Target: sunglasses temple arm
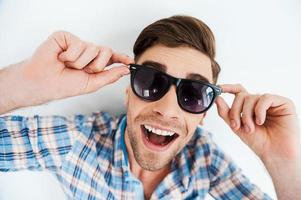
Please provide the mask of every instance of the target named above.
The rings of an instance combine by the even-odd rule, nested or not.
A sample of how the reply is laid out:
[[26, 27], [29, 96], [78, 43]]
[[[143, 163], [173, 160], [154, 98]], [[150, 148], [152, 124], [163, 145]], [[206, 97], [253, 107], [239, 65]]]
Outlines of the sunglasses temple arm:
[[216, 90], [217, 96], [221, 95], [222, 93], [223, 92], [221, 87], [216, 86], [214, 87]]

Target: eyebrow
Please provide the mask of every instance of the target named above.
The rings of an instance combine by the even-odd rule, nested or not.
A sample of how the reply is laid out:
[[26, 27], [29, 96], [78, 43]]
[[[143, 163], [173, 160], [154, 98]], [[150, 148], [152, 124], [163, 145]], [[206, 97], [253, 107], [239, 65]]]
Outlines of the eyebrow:
[[[166, 73], [167, 71], [167, 66], [161, 63], [153, 61], [147, 60], [142, 63], [142, 65], [146, 65], [154, 68]], [[200, 74], [196, 73], [190, 73], [185, 77], [188, 79], [198, 80], [203, 81], [209, 83], [209, 80], [204, 76]]]

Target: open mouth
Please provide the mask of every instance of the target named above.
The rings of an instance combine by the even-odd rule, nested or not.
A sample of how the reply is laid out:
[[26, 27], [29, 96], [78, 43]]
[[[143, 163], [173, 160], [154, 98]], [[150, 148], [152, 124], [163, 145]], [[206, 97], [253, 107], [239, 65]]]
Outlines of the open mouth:
[[142, 138], [145, 145], [146, 146], [150, 149], [154, 151], [163, 151], [167, 149], [179, 135], [177, 133], [167, 130], [165, 130], [159, 129], [149, 125], [141, 125], [142, 133]]

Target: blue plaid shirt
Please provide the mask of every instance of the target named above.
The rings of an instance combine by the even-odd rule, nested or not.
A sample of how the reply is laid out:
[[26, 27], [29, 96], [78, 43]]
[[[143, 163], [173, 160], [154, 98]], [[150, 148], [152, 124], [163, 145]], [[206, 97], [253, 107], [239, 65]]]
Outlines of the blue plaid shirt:
[[[143, 185], [130, 171], [124, 139], [124, 135], [126, 124], [126, 119], [125, 115], [115, 118], [111, 117], [108, 113], [98, 112], [90, 116], [82, 115], [77, 115], [69, 117], [55, 116], [36, 116], [32, 117], [12, 116], [0, 117], [0, 171], [4, 172], [22, 170], [49, 170], [58, 178], [69, 199], [144, 199]], [[271, 199], [248, 180], [235, 165], [212, 140], [211, 134], [198, 127], [193, 137], [180, 153], [172, 160], [171, 171], [157, 187], [153, 193], [150, 199], [204, 199], [208, 193], [215, 199]]]

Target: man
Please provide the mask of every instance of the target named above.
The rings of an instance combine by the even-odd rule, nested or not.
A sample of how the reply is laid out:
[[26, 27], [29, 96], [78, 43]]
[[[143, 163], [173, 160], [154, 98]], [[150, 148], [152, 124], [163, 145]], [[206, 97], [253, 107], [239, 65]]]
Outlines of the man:
[[[219, 115], [232, 129], [261, 159], [272, 178], [279, 199], [298, 199], [301, 195], [301, 158], [300, 129], [295, 108], [290, 99], [271, 94], [257, 95], [250, 94], [240, 85], [227, 84], [215, 86], [220, 69], [215, 59], [215, 46], [214, 37], [210, 29], [200, 20], [186, 16], [175, 16], [157, 21], [145, 28], [139, 36], [134, 46], [134, 60], [122, 54], [117, 53], [108, 48], [85, 42], [68, 32], [55, 32], [39, 47], [31, 58], [0, 71], [0, 114], [17, 108], [45, 103], [52, 100], [89, 93], [116, 81], [123, 76], [131, 73], [131, 84], [126, 90], [127, 115], [115, 118], [101, 112], [89, 116], [79, 115], [68, 117], [55, 116], [41, 117], [4, 116], [0, 118], [0, 171], [14, 171], [23, 169], [48, 170], [54, 172], [70, 199], [204, 199], [208, 193], [216, 199], [271, 199], [246, 178], [235, 164], [212, 140], [210, 134], [200, 127], [207, 111], [215, 102]], [[222, 91], [236, 96], [230, 108], [220, 95]], [[121, 63], [118, 67], [106, 70], [105, 67], [114, 63]]]

